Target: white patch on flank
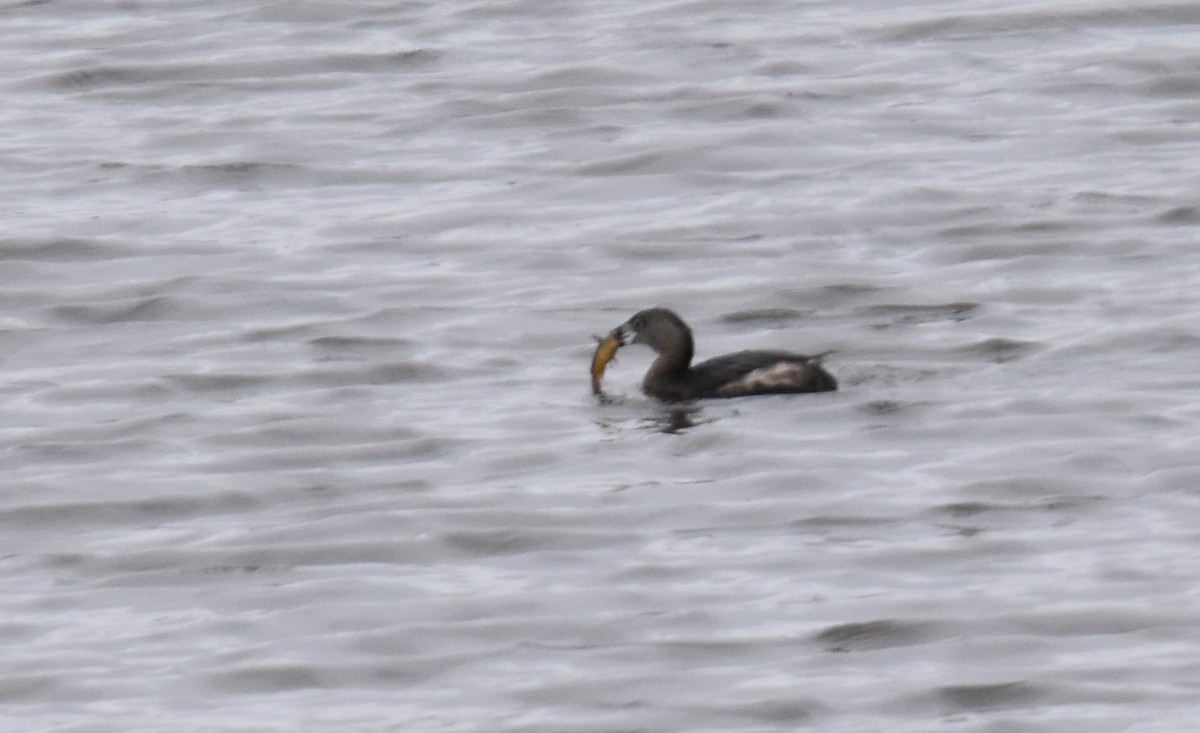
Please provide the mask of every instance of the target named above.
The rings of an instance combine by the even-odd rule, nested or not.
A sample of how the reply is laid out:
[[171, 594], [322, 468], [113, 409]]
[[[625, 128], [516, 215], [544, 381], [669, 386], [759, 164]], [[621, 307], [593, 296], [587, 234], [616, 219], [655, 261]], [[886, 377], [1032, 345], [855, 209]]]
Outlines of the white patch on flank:
[[739, 379], [722, 386], [719, 392], [723, 394], [739, 394], [746, 391], [757, 390], [768, 390], [781, 388], [796, 384], [802, 379], [807, 364], [794, 362], [779, 362], [768, 366], [753, 370], [744, 375]]

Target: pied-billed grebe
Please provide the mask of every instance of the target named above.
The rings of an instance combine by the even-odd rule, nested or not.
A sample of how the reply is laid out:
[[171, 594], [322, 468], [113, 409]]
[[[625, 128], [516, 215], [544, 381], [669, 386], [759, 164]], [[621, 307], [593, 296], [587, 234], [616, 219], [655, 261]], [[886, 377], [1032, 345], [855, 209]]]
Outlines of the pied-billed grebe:
[[808, 356], [780, 351], [744, 351], [717, 357], [691, 366], [694, 346], [691, 330], [677, 314], [665, 308], [654, 308], [639, 312], [609, 333], [598, 345], [592, 363], [593, 392], [600, 393], [600, 381], [607, 365], [620, 347], [629, 344], [646, 344], [659, 353], [642, 382], [645, 394], [667, 401], [680, 401], [701, 398], [721, 398], [760, 394], [821, 392], [837, 390], [837, 382], [821, 365], [821, 356]]

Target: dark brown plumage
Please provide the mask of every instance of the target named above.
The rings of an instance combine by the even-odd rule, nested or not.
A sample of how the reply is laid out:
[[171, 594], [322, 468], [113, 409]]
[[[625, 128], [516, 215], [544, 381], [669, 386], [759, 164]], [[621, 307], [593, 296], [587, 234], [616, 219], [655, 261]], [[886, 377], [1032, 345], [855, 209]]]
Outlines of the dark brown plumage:
[[646, 344], [659, 353], [643, 380], [643, 390], [646, 394], [667, 401], [681, 401], [702, 398], [723, 398], [759, 394], [820, 392], [837, 390], [837, 382], [821, 365], [821, 356], [808, 356], [781, 351], [744, 351], [717, 357], [691, 366], [694, 344], [691, 330], [678, 315], [664, 307], [640, 311], [610, 333], [609, 338], [619, 340], [621, 344]]

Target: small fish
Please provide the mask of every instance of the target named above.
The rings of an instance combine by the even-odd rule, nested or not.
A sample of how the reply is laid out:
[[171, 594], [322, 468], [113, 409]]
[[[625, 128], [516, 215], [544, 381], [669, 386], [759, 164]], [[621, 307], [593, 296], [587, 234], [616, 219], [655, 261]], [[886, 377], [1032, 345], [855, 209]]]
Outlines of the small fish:
[[617, 351], [624, 343], [617, 333], [613, 332], [603, 339], [598, 339], [598, 344], [594, 353], [591, 365], [592, 389], [594, 394], [601, 395], [601, 381], [607, 366], [614, 358]]

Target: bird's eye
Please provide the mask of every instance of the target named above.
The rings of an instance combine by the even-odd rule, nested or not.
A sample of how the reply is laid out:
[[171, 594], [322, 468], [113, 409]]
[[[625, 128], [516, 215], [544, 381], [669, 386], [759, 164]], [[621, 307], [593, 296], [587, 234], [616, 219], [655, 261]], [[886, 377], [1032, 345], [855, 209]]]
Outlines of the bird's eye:
[[631, 322], [634, 328], [639, 330], [643, 327], [644, 323], [644, 319], [640, 317], [634, 317]]

